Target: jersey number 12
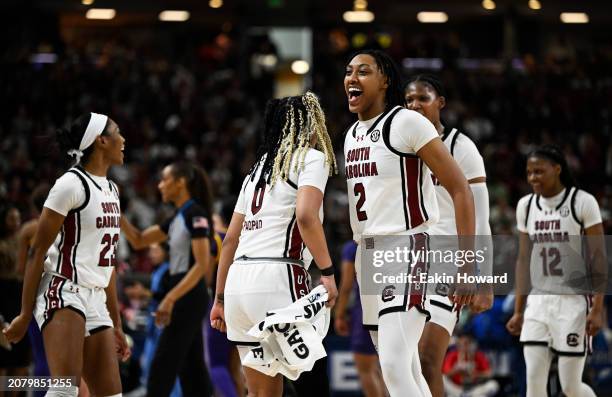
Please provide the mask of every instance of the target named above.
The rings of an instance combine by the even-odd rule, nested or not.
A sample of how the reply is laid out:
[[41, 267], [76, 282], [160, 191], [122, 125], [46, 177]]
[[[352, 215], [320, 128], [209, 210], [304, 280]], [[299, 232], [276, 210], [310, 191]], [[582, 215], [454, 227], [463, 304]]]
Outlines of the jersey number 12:
[[557, 267], [561, 260], [560, 252], [557, 248], [553, 247], [549, 247], [548, 250], [545, 247], [541, 249], [540, 255], [542, 258], [542, 263], [544, 276], [563, 276], [563, 270]]

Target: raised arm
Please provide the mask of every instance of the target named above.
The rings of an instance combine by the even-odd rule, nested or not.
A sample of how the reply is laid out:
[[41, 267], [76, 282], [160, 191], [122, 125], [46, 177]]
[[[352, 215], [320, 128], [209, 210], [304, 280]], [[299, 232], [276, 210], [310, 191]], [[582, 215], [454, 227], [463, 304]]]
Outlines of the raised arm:
[[121, 217], [121, 230], [132, 247], [136, 250], [144, 249], [145, 248], [152, 244], [167, 241], [167, 235], [161, 228], [159, 225], [153, 225], [142, 231], [138, 229], [123, 215]]

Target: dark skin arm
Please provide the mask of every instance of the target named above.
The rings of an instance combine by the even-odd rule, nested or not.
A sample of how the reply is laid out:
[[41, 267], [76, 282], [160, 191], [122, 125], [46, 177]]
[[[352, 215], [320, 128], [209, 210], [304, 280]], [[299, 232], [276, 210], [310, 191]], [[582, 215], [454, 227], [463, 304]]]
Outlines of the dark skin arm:
[[606, 255], [605, 246], [603, 235], [603, 225], [600, 223], [585, 229], [585, 232], [590, 255], [589, 262], [591, 265], [591, 284], [593, 291], [593, 304], [586, 321], [586, 331], [589, 336], [595, 336], [603, 326], [603, 309], [604, 295], [608, 280]]
[[347, 316], [347, 308], [355, 276], [355, 266], [353, 261], [344, 260], [341, 265], [342, 267], [342, 275], [339, 290], [338, 298], [335, 307], [335, 328], [337, 333], [342, 336], [348, 336], [349, 332], [349, 328]]
[[109, 284], [105, 289], [107, 299], [106, 303], [109, 314], [113, 322], [113, 328], [116, 344], [116, 350], [118, 358], [125, 362], [130, 357], [131, 352], [122, 329], [122, 324], [119, 307], [117, 296], [116, 281], [116, 270], [113, 269], [109, 283]]
[[166, 241], [168, 237], [164, 232], [159, 225], [154, 225], [149, 227], [142, 231], [136, 228], [123, 214], [121, 217], [121, 230], [132, 247], [137, 250], [143, 249], [154, 243], [160, 243]]
[[3, 332], [4, 332], [10, 342], [15, 343], [22, 339], [32, 318], [36, 297], [37, 290], [41, 280], [45, 256], [49, 248], [54, 241], [61, 228], [65, 218], [64, 216], [52, 210], [45, 207], [42, 212], [38, 225], [33, 245], [33, 254], [25, 270], [22, 298], [21, 309], [20, 313]]
[[164, 326], [170, 324], [172, 312], [175, 302], [181, 298], [191, 290], [204, 277], [212, 263], [212, 259], [210, 253], [210, 242], [208, 238], [197, 238], [192, 240], [192, 250], [196, 263], [191, 267], [187, 273], [176, 286], [171, 289], [161, 302], [155, 314], [155, 321], [157, 326]]
[[[452, 198], [455, 211], [455, 218], [459, 240], [459, 249], [465, 251], [474, 251], [475, 220], [475, 212], [473, 196], [465, 177], [455, 160], [451, 156], [445, 145], [440, 138], [434, 138], [416, 153], [424, 161]], [[449, 298], [455, 303], [461, 305], [467, 305], [471, 303], [474, 296], [475, 286], [459, 283], [451, 287]], [[464, 266], [458, 270], [473, 275], [473, 264]]]
[[218, 268], [216, 286], [215, 302], [211, 311], [210, 316], [211, 326], [216, 329], [222, 332], [226, 332], [226, 326], [224, 316], [224, 292], [227, 276], [237, 248], [245, 215], [234, 211], [229, 226], [223, 242]]
[[531, 244], [528, 233], [519, 233], [519, 253], [516, 265], [516, 271], [515, 306], [513, 315], [506, 325], [506, 327], [512, 335], [520, 335], [523, 322], [523, 315], [526, 304], [527, 297], [530, 287], [530, 268]]
[[23, 225], [19, 233], [18, 242], [17, 267], [17, 271], [19, 275], [23, 275], [25, 271], [25, 267], [28, 259], [28, 253], [30, 246], [30, 244], [33, 239], [36, 232], [38, 220], [33, 220]]

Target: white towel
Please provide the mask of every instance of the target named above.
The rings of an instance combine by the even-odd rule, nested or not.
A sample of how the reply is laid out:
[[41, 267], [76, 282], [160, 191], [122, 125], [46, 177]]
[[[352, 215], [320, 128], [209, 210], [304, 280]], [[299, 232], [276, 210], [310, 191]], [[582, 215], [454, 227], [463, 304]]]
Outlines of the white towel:
[[252, 348], [245, 357], [243, 364], [270, 376], [280, 373], [292, 380], [297, 379], [302, 372], [311, 370], [317, 360], [326, 356], [322, 341], [328, 331], [330, 320], [330, 310], [325, 305], [328, 299], [327, 292], [321, 284], [304, 297], [284, 308], [269, 311], [261, 322], [249, 330], [248, 334], [259, 339], [260, 346]]

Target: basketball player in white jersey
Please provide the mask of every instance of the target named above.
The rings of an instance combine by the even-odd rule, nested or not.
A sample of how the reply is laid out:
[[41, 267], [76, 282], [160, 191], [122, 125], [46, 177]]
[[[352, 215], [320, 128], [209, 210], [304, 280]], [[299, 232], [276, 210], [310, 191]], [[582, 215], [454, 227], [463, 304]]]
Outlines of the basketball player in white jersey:
[[22, 338], [33, 315], [41, 329], [51, 376], [74, 376], [77, 383], [70, 388], [49, 389], [48, 396], [76, 396], [81, 376], [85, 379], [92, 394], [103, 396], [119, 396], [122, 392], [116, 353], [126, 360], [130, 354], [121, 326], [115, 283], [116, 250], [120, 229], [120, 215], [119, 196], [116, 185], [106, 178], [110, 166], [123, 164], [124, 140], [116, 123], [105, 115], [89, 113], [78, 118], [69, 129], [58, 130], [57, 138], [61, 152], [69, 155], [76, 164], [57, 180], [49, 193], [39, 220], [31, 260], [26, 269], [22, 299], [21, 312], [4, 332], [9, 340], [16, 341]]
[[[534, 192], [521, 198], [517, 206], [516, 214], [519, 233], [519, 251], [517, 263], [517, 290], [514, 314], [506, 326], [512, 334], [519, 335], [523, 345], [527, 372], [527, 397], [546, 396], [548, 375], [553, 354], [558, 355], [558, 373], [563, 395], [570, 397], [591, 397], [596, 395], [592, 389], [582, 381], [582, 375], [591, 337], [597, 333], [602, 325], [603, 294], [597, 292], [591, 299], [590, 295], [578, 295], [573, 286], [578, 274], [586, 275], [582, 280], [594, 280], [593, 288], [606, 284], [604, 280], [595, 278], [589, 268], [602, 275], [600, 266], [605, 262], [604, 256], [602, 219], [597, 201], [592, 195], [575, 187], [563, 154], [555, 146], [544, 146], [532, 152], [527, 159], [527, 179]], [[586, 247], [582, 247], [582, 235], [586, 235], [587, 242]], [[582, 259], [583, 248], [588, 248], [589, 255]], [[529, 292], [527, 274], [530, 278], [532, 288]]]
[[[444, 87], [438, 78], [432, 75], [417, 75], [410, 79], [405, 86], [404, 92], [407, 108], [421, 114], [431, 121], [443, 142], [467, 179], [474, 198], [476, 221], [475, 226], [476, 236], [491, 235], [489, 223], [489, 203], [484, 162], [476, 146], [471, 139], [454, 128], [442, 125], [440, 113], [446, 102]], [[431, 317], [425, 326], [419, 344], [419, 354], [423, 373], [434, 397], [444, 397], [444, 388], [442, 372], [443, 361], [459, 314], [458, 309], [446, 295], [449, 288], [448, 284], [429, 285], [426, 301], [426, 308]], [[439, 221], [431, 226], [428, 233], [432, 236], [447, 235], [456, 235], [455, 212], [452, 200], [446, 189], [440, 185], [434, 175], [435, 190], [439, 208]], [[493, 302], [493, 293], [488, 291], [476, 294], [470, 308], [472, 312], [479, 312], [489, 309]]]
[[[474, 236], [474, 207], [472, 195], [466, 179], [438, 136], [434, 126], [421, 114], [404, 108], [404, 97], [397, 67], [388, 55], [378, 50], [363, 50], [353, 56], [346, 67], [344, 82], [350, 112], [358, 113], [358, 121], [347, 130], [344, 146], [350, 217], [354, 240], [358, 242], [366, 235], [409, 235], [405, 241], [417, 250], [427, 243], [427, 229], [438, 220], [438, 209], [430, 169], [437, 175], [440, 182], [449, 192], [456, 210], [457, 235]], [[383, 376], [391, 396], [427, 396], [431, 395], [421, 370], [417, 347], [426, 319], [424, 286], [412, 283], [404, 296], [385, 294], [387, 287], [380, 296], [368, 295], [360, 284], [364, 321], [364, 326], [379, 331], [372, 334], [378, 348]], [[451, 295], [457, 304], [470, 304], [473, 292]], [[361, 263], [359, 250], [356, 260], [357, 279], [361, 283], [361, 268], [371, 264]], [[427, 263], [411, 264], [414, 272], [427, 271]]]
[[[337, 295], [333, 268], [322, 227], [323, 195], [328, 177], [336, 168], [333, 149], [325, 124], [325, 118], [316, 96], [309, 92], [302, 96], [274, 99], [268, 102], [263, 123], [264, 142], [258, 153], [258, 159], [245, 179], [223, 244], [217, 278], [216, 299], [210, 316], [212, 327], [222, 330], [227, 329], [228, 339], [237, 344], [242, 361], [251, 348], [258, 345], [257, 340], [246, 333], [265, 316], [267, 311], [285, 307], [308, 293], [308, 266], [313, 258], [322, 272], [321, 281], [329, 293], [328, 305], [333, 305]], [[281, 396], [283, 387], [282, 375], [278, 374], [265, 374], [249, 367], [244, 366], [249, 396]]]

